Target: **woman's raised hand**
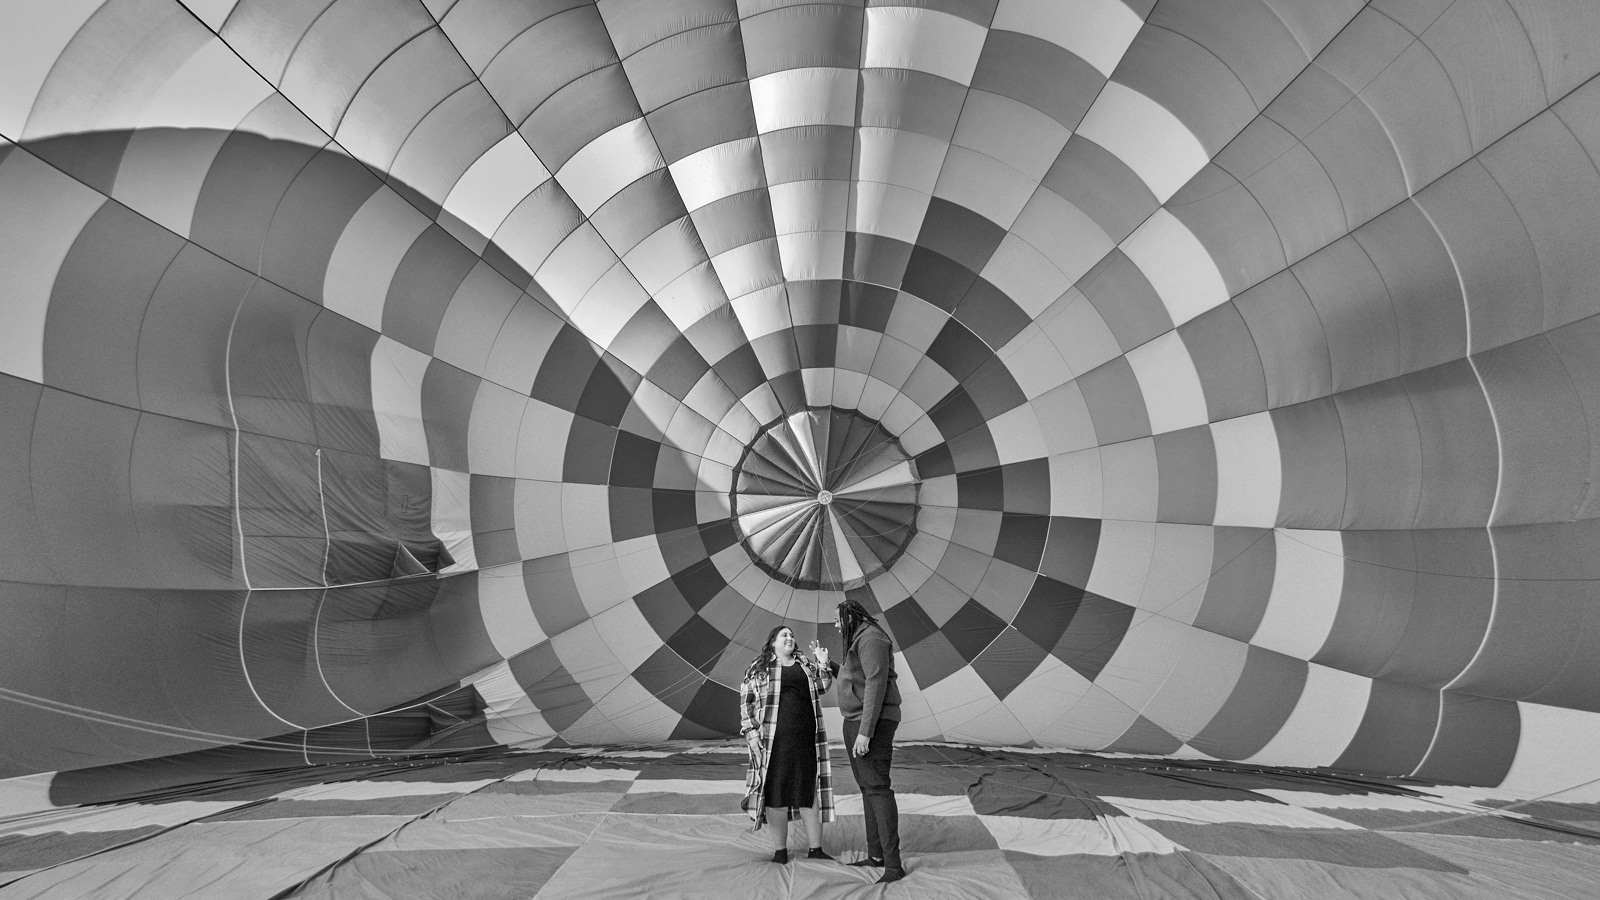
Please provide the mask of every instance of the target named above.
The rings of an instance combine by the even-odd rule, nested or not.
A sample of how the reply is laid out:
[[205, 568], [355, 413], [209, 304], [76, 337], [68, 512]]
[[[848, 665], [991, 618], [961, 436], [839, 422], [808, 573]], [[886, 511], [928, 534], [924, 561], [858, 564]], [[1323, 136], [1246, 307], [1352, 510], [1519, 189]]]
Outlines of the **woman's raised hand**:
[[809, 643], [809, 647], [819, 665], [823, 666], [827, 666], [829, 661], [829, 652], [827, 648], [821, 645], [819, 641], [815, 639]]

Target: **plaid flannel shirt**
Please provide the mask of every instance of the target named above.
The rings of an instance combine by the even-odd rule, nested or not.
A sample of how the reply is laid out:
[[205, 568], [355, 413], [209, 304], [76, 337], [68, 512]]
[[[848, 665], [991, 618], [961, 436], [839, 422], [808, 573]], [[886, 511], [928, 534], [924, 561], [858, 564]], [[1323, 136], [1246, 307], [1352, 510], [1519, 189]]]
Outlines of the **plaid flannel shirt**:
[[[747, 737], [754, 729], [759, 735], [759, 752], [751, 758], [746, 781], [746, 794], [741, 804], [757, 828], [765, 824], [764, 788], [778, 716], [781, 681], [780, 666], [775, 663], [769, 670], [765, 679], [746, 679], [741, 686], [741, 734]], [[806, 674], [816, 723], [815, 751], [817, 762], [817, 781], [815, 790], [822, 822], [835, 821], [834, 803], [827, 739], [819, 696], [831, 686], [834, 676], [832, 667], [820, 667], [805, 657], [797, 655], [798, 663]], [[789, 820], [799, 819], [799, 809], [789, 809]]]

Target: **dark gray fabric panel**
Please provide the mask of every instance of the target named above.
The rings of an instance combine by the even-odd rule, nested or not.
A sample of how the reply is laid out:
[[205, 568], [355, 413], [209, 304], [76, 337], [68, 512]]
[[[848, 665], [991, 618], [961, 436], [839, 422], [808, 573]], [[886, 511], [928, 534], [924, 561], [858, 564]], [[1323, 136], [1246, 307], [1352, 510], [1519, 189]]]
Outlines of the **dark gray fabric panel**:
[[579, 149], [613, 128], [637, 118], [642, 114], [623, 67], [619, 64], [607, 66], [577, 78], [557, 91], [535, 109], [519, 124], [518, 129], [546, 167], [557, 172]]
[[1467, 667], [1487, 632], [1495, 600], [1494, 559], [1487, 530], [1479, 528], [1444, 530], [1420, 530], [1411, 533], [1415, 556], [1414, 592], [1405, 629], [1379, 676], [1421, 686], [1442, 688]]
[[1197, 524], [1210, 524], [1216, 516], [1217, 472], [1216, 452], [1209, 427], [1199, 426], [1156, 435], [1154, 441], [1159, 476], [1159, 493], [1156, 520], [1162, 522]]
[[1350, 744], [1333, 764], [1334, 768], [1363, 773], [1409, 775], [1421, 763], [1433, 740], [1440, 716], [1440, 695], [1437, 691], [1395, 684], [1380, 680], [1374, 682], [1362, 722]]
[[[1600, 445], [1600, 367], [1592, 363], [1600, 357], [1600, 317], [1590, 317], [1546, 333], [1546, 337], [1555, 349], [1583, 404], [1589, 429], [1589, 447]], [[1590, 451], [1588, 487], [1574, 514], [1575, 518], [1593, 518], [1600, 514], [1600, 455]]]
[[747, 85], [737, 83], [707, 90], [687, 96], [652, 111], [647, 118], [652, 134], [667, 163], [674, 162], [702, 149], [731, 141], [756, 136], [756, 129], [751, 96]]
[[1276, 565], [1276, 542], [1273, 531], [1267, 529], [1218, 526], [1213, 529], [1212, 570], [1202, 605], [1193, 622], [1193, 626], [1246, 643], [1255, 634], [1265, 613], [1271, 594]]
[[138, 361], [138, 394], [142, 407], [150, 411], [223, 427], [233, 426], [228, 402], [226, 360], [234, 316], [251, 287], [255, 277], [194, 244], [186, 244], [167, 269], [146, 310], [140, 330]]
[[[480, 79], [514, 123], [520, 127], [526, 117], [563, 88], [583, 76], [616, 62], [617, 57], [601, 16], [592, 4], [560, 3], [569, 8], [559, 11], [548, 9], [548, 13], [523, 26], [480, 70]], [[547, 166], [556, 166], [546, 159]]]
[[1141, 270], [1119, 249], [1114, 249], [1077, 281], [1076, 286], [1091, 302], [1116, 339], [1121, 350], [1126, 352], [1171, 329], [1172, 320], [1164, 304]]
[[1057, 45], [1033, 36], [1002, 30], [990, 30], [972, 80], [972, 88], [1008, 97], [1046, 114], [1068, 129], [1075, 129], [1104, 85], [1106, 78], [1086, 61]]
[[[486, 657], [481, 648], [453, 659], [442, 658], [434, 634], [456, 632], [458, 650], [461, 626], [441, 629], [439, 603], [443, 586], [459, 579], [421, 578], [413, 581], [329, 589], [318, 613], [316, 639], [320, 645], [317, 657], [324, 677], [336, 697], [368, 715], [432, 691], [470, 673], [473, 661], [486, 665], [498, 655]], [[458, 603], [448, 618], [470, 624], [477, 603]], [[350, 718], [348, 709], [336, 718]]]
[[389, 285], [383, 308], [383, 330], [385, 334], [425, 354], [432, 354], [440, 325], [456, 291], [478, 260], [474, 254], [438, 225], [430, 225], [414, 240], [397, 267]]
[[1168, 201], [1167, 207], [1200, 241], [1216, 264], [1230, 294], [1235, 294], [1280, 271], [1288, 261], [1274, 224], [1254, 194], [1228, 172], [1213, 164], [1204, 167]]
[[429, 362], [421, 390], [421, 409], [431, 465], [463, 472], [469, 471], [468, 456], [469, 425], [474, 401], [482, 379], [435, 359]]
[[1094, 423], [1097, 440], [1103, 445], [1150, 435], [1150, 425], [1140, 389], [1130, 366], [1124, 357], [1119, 357], [1086, 373], [1077, 380]]
[[754, 79], [768, 74], [797, 68], [816, 67], [855, 68], [860, 65], [865, 14], [859, 6], [818, 4], [764, 12], [743, 18], [741, 22], [749, 78]]
[[810, 125], [769, 132], [761, 136], [761, 159], [768, 183], [776, 184], [802, 180], [826, 180], [849, 181], [852, 171], [856, 135], [852, 128], [830, 125]]
[[765, 189], [737, 193], [718, 200], [693, 212], [691, 218], [708, 255], [715, 255], [746, 244], [775, 237], [770, 195]]
[[228, 372], [227, 392], [235, 421], [241, 430], [308, 443], [315, 440], [310, 391], [305, 372], [304, 355], [312, 324], [322, 311], [321, 307], [262, 280], [254, 281], [236, 316], [227, 346]]
[[1499, 784], [1511, 770], [1521, 736], [1519, 707], [1514, 702], [1451, 692], [1443, 693], [1439, 729], [1432, 748], [1415, 774], [1417, 778], [1472, 784]]
[[1304, 288], [1291, 270], [1278, 274], [1238, 296], [1233, 302], [1249, 329], [1264, 369], [1268, 408], [1282, 407], [1326, 396], [1333, 387], [1332, 360], [1324, 327]]
[[1237, 76], [1222, 59], [1193, 40], [1169, 28], [1146, 26], [1138, 34], [1120, 61], [1114, 74], [1117, 81], [1151, 98], [1174, 114], [1199, 141], [1209, 154], [1215, 154], [1254, 118], [1259, 108]]
[[307, 376], [316, 440], [322, 447], [341, 449], [377, 458], [379, 454], [379, 434], [372, 403], [370, 357], [378, 339], [377, 333], [338, 314], [323, 312], [312, 322], [305, 351]]
[[137, 363], [142, 320], [164, 272], [185, 243], [181, 239], [116, 202], [103, 204], [83, 227], [56, 276], [45, 322], [44, 347], [44, 381], [55, 387], [135, 408], [139, 407]]
[[1307, 678], [1308, 666], [1303, 661], [1252, 645], [1248, 647], [1244, 668], [1227, 700], [1205, 727], [1187, 742], [1196, 749], [1222, 759], [1243, 759], [1254, 755], [1268, 744], [1294, 711], [1300, 699]]
[[1347, 461], [1339, 409], [1332, 397], [1272, 410], [1272, 419], [1277, 437], [1282, 468], [1282, 485], [1277, 523], [1285, 528], [1338, 529], [1344, 524], [1347, 486]]
[[237, 131], [228, 136], [212, 162], [196, 202], [190, 230], [197, 243], [248, 271], [257, 272], [275, 209], [301, 171], [318, 151], [294, 143], [274, 141], [249, 132]]
[[[1313, 154], [1269, 114], [1256, 119], [1215, 158], [1213, 162], [1238, 178], [1265, 211], [1287, 260], [1293, 264], [1346, 233], [1350, 227], [1335, 185]], [[1306, 72], [1321, 72], [1313, 67]]]
[[1214, 422], [1262, 411], [1267, 408], [1266, 381], [1261, 359], [1250, 331], [1234, 303], [1224, 303], [1178, 327], [1178, 332], [1193, 361], [1206, 399], [1208, 419]]
[[[1148, 26], [1171, 30], [1195, 42], [1223, 62], [1242, 84], [1258, 107], [1267, 104], [1289, 83], [1321, 48], [1316, 42], [1303, 47], [1302, 39], [1312, 37], [1308, 32], [1297, 33], [1290, 24], [1300, 13], [1271, 7], [1272, 14], [1263, 14], [1259, 0], [1177, 0], [1157, 4], [1151, 8]], [[1321, 14], [1329, 21], [1323, 23], [1319, 37], [1329, 39], [1354, 11], [1331, 3]]]
[[746, 78], [744, 50], [737, 21], [685, 31], [663, 39], [626, 58], [622, 65], [635, 89], [642, 110], [651, 111], [673, 101], [713, 87], [744, 82]]
[[1428, 219], [1414, 202], [1404, 202], [1351, 234], [1382, 277], [1396, 320], [1398, 370], [1410, 372], [1464, 357], [1467, 349], [1466, 310], [1452, 257]]
[[[321, 303], [328, 262], [347, 223], [381, 184], [375, 176], [345, 153], [325, 150], [314, 155], [286, 186], [271, 210], [272, 219], [261, 250], [260, 274], [302, 297]], [[293, 153], [293, 145], [278, 141], [270, 147], [273, 153]]]
[[1312, 662], [1370, 677], [1377, 677], [1389, 663], [1409, 621], [1415, 597], [1417, 560], [1411, 531], [1374, 531], [1348, 530], [1343, 532], [1344, 580], [1338, 607], [1330, 632]]
[[590, 219], [596, 230], [619, 257], [624, 256], [640, 242], [667, 224], [682, 218], [688, 214], [668, 169], [661, 169], [644, 176], [626, 186], [599, 208]]
[[1295, 265], [1292, 271], [1314, 306], [1331, 363], [1334, 391], [1366, 385], [1401, 374], [1398, 325], [1387, 287], [1367, 253], [1353, 237], [1345, 237]]
[[1344, 526], [1352, 528], [1404, 528], [1413, 526], [1417, 517], [1423, 479], [1421, 442], [1416, 417], [1403, 381], [1396, 379], [1333, 395], [1339, 413], [1346, 460], [1346, 501], [1344, 509]]
[[1421, 445], [1420, 499], [1416, 520], [1417, 527], [1466, 527], [1488, 523], [1499, 484], [1499, 446], [1494, 419], [1472, 365], [1464, 359], [1411, 374], [1403, 379], [1416, 419]]
[[1585, 409], [1568, 369], [1548, 338], [1541, 335], [1475, 356], [1478, 372], [1497, 422], [1501, 454], [1495, 524], [1503, 525], [1565, 520], [1574, 516], [1587, 495], [1586, 481], [1592, 465]]
[[1090, 140], [1075, 135], [1070, 138], [1040, 184], [1069, 201], [1092, 219], [1116, 242], [1125, 238], [1159, 206], [1154, 196], [1136, 173], [1109, 151]]
[[913, 70], [897, 69], [866, 69], [861, 72], [859, 124], [864, 127], [885, 127], [918, 133], [948, 142], [953, 136], [966, 90], [964, 86], [940, 77]]

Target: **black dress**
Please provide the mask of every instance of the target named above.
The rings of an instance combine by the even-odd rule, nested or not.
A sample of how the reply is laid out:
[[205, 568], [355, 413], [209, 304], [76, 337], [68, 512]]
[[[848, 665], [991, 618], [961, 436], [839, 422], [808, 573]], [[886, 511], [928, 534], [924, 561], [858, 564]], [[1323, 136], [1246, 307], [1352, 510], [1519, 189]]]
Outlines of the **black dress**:
[[765, 784], [764, 805], [770, 807], [810, 808], [814, 802], [817, 771], [816, 748], [816, 723], [807, 676], [799, 662], [786, 666], [780, 666], [781, 678], [778, 715]]

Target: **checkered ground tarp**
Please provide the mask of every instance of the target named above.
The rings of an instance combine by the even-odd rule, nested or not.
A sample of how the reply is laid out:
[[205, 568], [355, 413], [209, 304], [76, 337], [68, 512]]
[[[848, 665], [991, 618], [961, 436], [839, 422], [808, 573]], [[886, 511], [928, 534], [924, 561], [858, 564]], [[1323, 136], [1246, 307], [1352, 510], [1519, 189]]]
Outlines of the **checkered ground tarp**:
[[[874, 871], [815, 860], [772, 865], [765, 835], [751, 832], [737, 805], [743, 784], [743, 754], [727, 744], [677, 744], [620, 749], [511, 752], [255, 772], [155, 790], [134, 771], [105, 773], [98, 789], [115, 801], [10, 813], [0, 823], [0, 898], [492, 898], [731, 897], [1096, 898], [1100, 900], [1311, 898], [1574, 898], [1600, 895], [1600, 804], [1563, 803], [1396, 779], [1123, 756], [909, 744], [898, 749], [895, 773], [909, 877], [894, 886], [873, 887]], [[843, 861], [859, 858], [864, 848], [860, 798], [840, 747], [834, 749], [840, 820], [826, 830], [825, 846]], [[804, 846], [800, 828], [793, 829], [791, 848]]]

